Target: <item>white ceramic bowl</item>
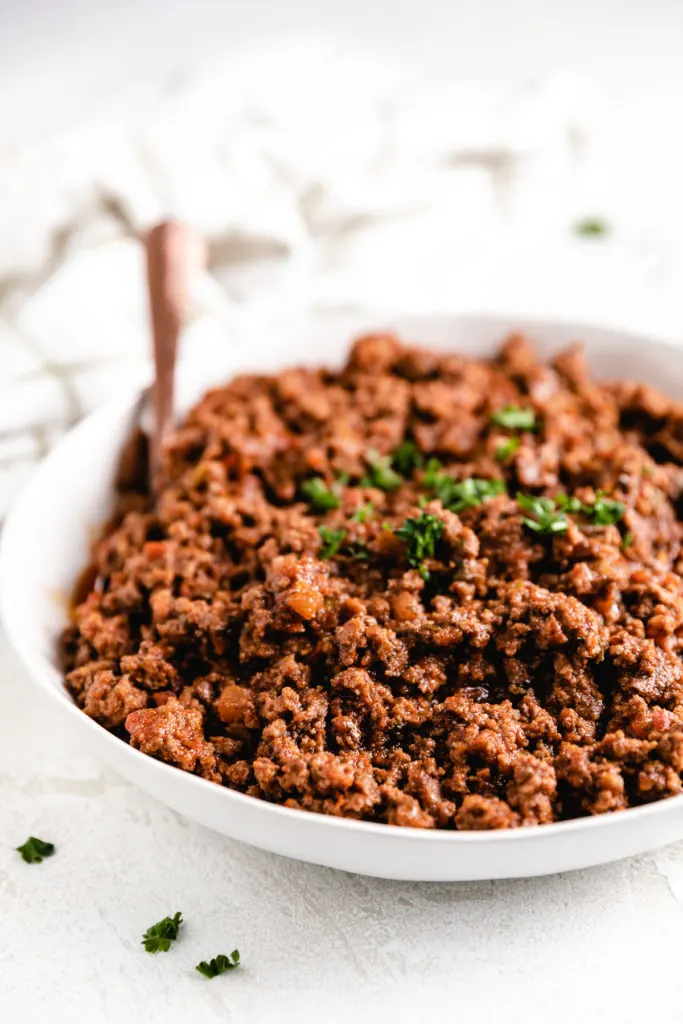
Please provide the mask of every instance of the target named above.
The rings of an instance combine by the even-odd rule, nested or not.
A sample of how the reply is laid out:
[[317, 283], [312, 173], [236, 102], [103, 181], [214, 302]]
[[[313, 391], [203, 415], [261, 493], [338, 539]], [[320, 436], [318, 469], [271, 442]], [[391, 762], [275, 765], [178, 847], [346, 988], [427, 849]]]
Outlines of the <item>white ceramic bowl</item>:
[[[0, 605], [9, 637], [26, 668], [61, 718], [70, 719], [85, 745], [126, 778], [176, 810], [228, 836], [280, 854], [315, 863], [380, 877], [417, 880], [466, 880], [537, 875], [594, 865], [638, 853], [683, 837], [683, 795], [632, 810], [533, 828], [496, 832], [425, 831], [347, 820], [282, 808], [204, 781], [134, 750], [79, 711], [67, 696], [55, 657], [56, 639], [65, 622], [65, 606], [55, 596], [68, 593], [87, 558], [92, 528], [105, 519], [111, 503], [111, 478], [137, 395], [132, 395], [90, 416], [67, 435], [43, 463], [12, 508], [4, 529], [0, 557]], [[544, 356], [573, 341], [584, 340], [597, 376], [637, 378], [683, 399], [683, 352], [667, 344], [585, 325], [542, 322], [523, 323], [483, 317], [384, 320], [404, 337], [441, 348], [485, 355], [512, 329], [527, 330]], [[204, 387], [244, 368], [270, 370], [296, 363], [340, 363], [351, 337], [368, 325], [339, 320], [324, 327], [262, 342], [253, 341], [225, 354], [224, 363], [180, 376], [186, 400], [196, 398]]]

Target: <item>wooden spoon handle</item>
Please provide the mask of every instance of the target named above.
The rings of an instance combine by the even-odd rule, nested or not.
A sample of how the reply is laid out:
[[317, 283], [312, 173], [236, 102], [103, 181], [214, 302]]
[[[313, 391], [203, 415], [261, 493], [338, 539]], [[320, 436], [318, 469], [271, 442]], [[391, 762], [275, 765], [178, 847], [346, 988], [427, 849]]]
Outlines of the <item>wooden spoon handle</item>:
[[191, 228], [170, 219], [153, 227], [146, 238], [147, 276], [154, 351], [155, 376], [152, 391], [153, 403], [153, 427], [150, 440], [150, 456], [149, 465], [151, 493], [156, 496], [159, 488], [163, 446], [168, 431], [173, 422], [174, 406], [174, 375], [179, 336], [189, 308], [191, 275], [203, 258], [201, 239]]

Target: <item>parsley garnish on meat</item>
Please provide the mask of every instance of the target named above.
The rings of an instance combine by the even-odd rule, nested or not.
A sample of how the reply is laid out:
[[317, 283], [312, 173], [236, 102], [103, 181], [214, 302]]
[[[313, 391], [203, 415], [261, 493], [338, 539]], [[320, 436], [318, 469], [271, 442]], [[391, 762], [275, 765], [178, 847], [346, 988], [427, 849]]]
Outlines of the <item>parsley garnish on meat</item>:
[[358, 507], [352, 515], [350, 520], [360, 523], [366, 523], [373, 515], [375, 510], [372, 502], [367, 503]]
[[626, 550], [628, 548], [632, 545], [634, 540], [634, 536], [631, 531], [627, 531], [623, 538], [622, 542], [620, 546], [622, 550]]
[[240, 963], [240, 954], [238, 950], [235, 950], [228, 956], [221, 954], [209, 961], [202, 961], [194, 968], [205, 977], [210, 979], [238, 967]]
[[366, 454], [366, 459], [368, 466], [368, 471], [360, 481], [360, 485], [366, 487], [376, 487], [384, 491], [396, 490], [402, 484], [402, 477], [392, 467], [392, 457], [388, 455], [382, 456], [375, 450], [369, 450]]
[[557, 495], [555, 499], [518, 494], [517, 498], [519, 506], [534, 518], [522, 517], [523, 523], [530, 529], [537, 533], [547, 535], [567, 532], [568, 524], [566, 513], [583, 513], [596, 525], [603, 526], [616, 524], [623, 516], [626, 507], [622, 502], [605, 498], [599, 490], [593, 503], [583, 503], [577, 497], [564, 494]]
[[424, 485], [433, 492], [435, 497], [440, 500], [443, 506], [453, 512], [458, 513], [466, 509], [475, 507], [505, 491], [505, 485], [502, 479], [489, 480], [478, 478], [467, 478], [463, 480], [457, 480], [441, 470], [441, 465], [437, 459], [431, 459], [427, 465], [423, 480]]
[[596, 526], [613, 525], [620, 521], [625, 511], [624, 503], [611, 499], [605, 498], [601, 491], [597, 491], [594, 503], [583, 503], [577, 498], [562, 494], [557, 496], [556, 501], [558, 507], [567, 512], [580, 512], [589, 517]]
[[317, 477], [306, 481], [301, 486], [301, 492], [308, 501], [313, 511], [320, 512], [338, 508], [340, 505], [340, 500], [334, 486], [329, 488], [321, 477]]
[[518, 437], [510, 437], [497, 444], [495, 451], [496, 458], [500, 461], [503, 461], [513, 454], [519, 449], [521, 442]]
[[511, 404], [501, 409], [496, 411], [490, 416], [493, 423], [506, 429], [526, 432], [535, 430], [536, 422], [534, 410], [528, 407], [522, 407]]
[[160, 951], [166, 951], [170, 948], [171, 942], [177, 939], [180, 926], [182, 922], [182, 914], [178, 912], [172, 917], [166, 917], [149, 928], [143, 935], [142, 942], [146, 951], [150, 953], [156, 953]]
[[583, 511], [592, 518], [595, 525], [610, 525], [615, 524], [621, 520], [625, 511], [625, 504], [616, 500], [605, 498], [599, 490], [592, 505], [584, 505]]
[[564, 511], [558, 510], [554, 501], [546, 497], [539, 497], [517, 493], [517, 500], [521, 509], [529, 514], [522, 517], [522, 522], [531, 530], [541, 535], [552, 535], [566, 532], [568, 527], [568, 521]]
[[405, 477], [410, 477], [415, 469], [421, 467], [424, 462], [424, 456], [414, 441], [410, 440], [406, 440], [394, 450], [392, 457], [392, 462], [394, 467], [399, 473]]
[[402, 526], [393, 531], [398, 538], [405, 542], [408, 563], [418, 569], [425, 580], [430, 575], [422, 563], [427, 558], [434, 557], [437, 544], [443, 534], [444, 522], [430, 513], [421, 513], [419, 517], [406, 519]]
[[576, 512], [585, 511], [587, 507], [576, 497], [564, 494], [560, 494], [554, 499], [558, 507], [565, 512]]
[[319, 558], [332, 558], [338, 554], [341, 545], [347, 532], [343, 529], [336, 530], [324, 525], [320, 525], [319, 531], [323, 544], [319, 551]]
[[586, 217], [576, 222], [574, 226], [574, 233], [582, 237], [596, 237], [603, 236], [609, 233], [610, 229], [607, 223], [604, 219], [597, 217]]
[[55, 845], [35, 837], [31, 836], [23, 845], [16, 848], [23, 860], [27, 863], [40, 863], [45, 858], [51, 856], [55, 851]]

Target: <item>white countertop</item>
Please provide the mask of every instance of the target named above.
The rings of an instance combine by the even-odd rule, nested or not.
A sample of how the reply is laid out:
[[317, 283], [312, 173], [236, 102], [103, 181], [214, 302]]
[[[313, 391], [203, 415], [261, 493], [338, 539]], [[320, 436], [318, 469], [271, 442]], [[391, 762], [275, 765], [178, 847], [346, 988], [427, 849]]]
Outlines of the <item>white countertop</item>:
[[[147, 335], [137, 232], [162, 213], [174, 212], [200, 225], [212, 239], [210, 270], [199, 283], [185, 348], [195, 359], [219, 360], [250, 331], [348, 308], [529, 313], [598, 320], [683, 340], [683, 142], [677, 127], [683, 9], [673, 1], [567, 4], [566, 30], [556, 7], [528, 0], [513, 6], [485, 0], [479, 24], [461, 5], [429, 1], [416, 37], [401, 4], [387, 37], [395, 56], [377, 55], [383, 22], [367, 4], [348, 4], [352, 36], [368, 21], [363, 59], [337, 35], [341, 15], [325, 19], [322, 5], [297, 0], [296, 37], [279, 42], [277, 4], [243, 5], [239, 53], [200, 67], [220, 6], [198, 0], [192, 30], [180, 7], [162, 25], [158, 0], [146, 0], [125, 90], [115, 69], [126, 33], [112, 25], [109, 46], [102, 3], [61, 5], [70, 44], [51, 45], [49, 16], [24, 59], [7, 49], [10, 36], [29, 41], [38, 0], [10, 9], [15, 32], [0, 38], [0, 90], [11, 90], [0, 117], [0, 514], [41, 453], [83, 412], [147, 373]], [[683, 845], [592, 871], [529, 881], [426, 885], [376, 881], [288, 861], [239, 845], [182, 819], [84, 756], [73, 736], [53, 727], [46, 707], [0, 639], [0, 1022], [30, 1024], [47, 1019], [127, 1024], [198, 1021], [249, 1024], [449, 1020], [674, 1022], [683, 1019], [679, 940], [683, 924]], [[149, 925], [179, 909], [186, 920], [181, 939], [168, 954], [146, 955], [139, 939]], [[193, 964], [238, 947], [244, 967], [211, 982], [198, 976]], [[57, 854], [40, 865], [25, 865], [13, 849], [32, 834], [57, 844]], [[612, 231], [598, 242], [579, 239], [571, 231], [576, 217], [604, 215]], [[69, 74], [67, 56], [88, 38], [86, 74]], [[411, 70], [404, 57], [414, 46], [418, 56], [438, 55], [430, 72]], [[246, 46], [269, 9], [274, 40]], [[224, 5], [222, 33], [238, 25], [231, 5]], [[332, 28], [331, 38], [300, 31], [303, 24]], [[43, 52], [50, 52], [43, 79], [34, 78]], [[45, 111], [49, 93], [56, 113], [48, 131]], [[116, 102], [104, 102], [116, 80]]]

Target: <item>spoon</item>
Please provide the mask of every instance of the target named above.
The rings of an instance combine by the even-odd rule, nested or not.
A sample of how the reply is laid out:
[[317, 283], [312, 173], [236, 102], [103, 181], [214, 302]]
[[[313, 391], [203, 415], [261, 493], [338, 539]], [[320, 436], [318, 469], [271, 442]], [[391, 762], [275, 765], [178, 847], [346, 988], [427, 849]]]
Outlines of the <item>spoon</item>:
[[206, 246], [200, 235], [188, 226], [174, 220], [166, 220], [152, 227], [145, 240], [147, 263], [147, 279], [153, 343], [155, 375], [151, 388], [152, 422], [149, 440], [149, 489], [154, 499], [158, 496], [161, 485], [162, 457], [164, 444], [174, 419], [174, 390], [175, 368], [179, 337], [188, 313], [190, 302], [190, 286], [192, 275], [204, 265], [206, 260]]

